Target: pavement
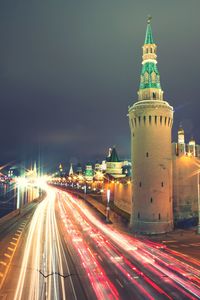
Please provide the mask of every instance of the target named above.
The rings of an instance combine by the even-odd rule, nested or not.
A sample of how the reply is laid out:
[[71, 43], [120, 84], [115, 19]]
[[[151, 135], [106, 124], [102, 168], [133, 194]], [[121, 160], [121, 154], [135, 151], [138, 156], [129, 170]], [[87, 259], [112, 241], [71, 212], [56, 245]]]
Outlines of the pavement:
[[151, 240], [156, 242], [160, 242], [164, 244], [169, 248], [173, 250], [197, 259], [200, 260], [200, 235], [198, 234], [197, 233], [197, 229], [193, 227], [194, 228], [186, 229], [177, 229], [172, 232], [165, 234], [158, 235], [150, 237], [147, 237]]

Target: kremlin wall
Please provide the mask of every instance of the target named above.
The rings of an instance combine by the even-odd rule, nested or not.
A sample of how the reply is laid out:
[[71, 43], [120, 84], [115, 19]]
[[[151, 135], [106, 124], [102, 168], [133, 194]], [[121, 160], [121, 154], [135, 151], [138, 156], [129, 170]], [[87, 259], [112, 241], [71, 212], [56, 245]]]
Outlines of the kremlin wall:
[[[130, 171], [131, 163], [126, 160], [122, 161], [119, 158], [116, 148], [110, 149], [108, 156], [101, 163], [97, 163], [93, 166], [90, 162], [85, 167], [85, 171], [79, 163], [76, 167], [71, 166], [67, 178], [71, 178], [70, 185], [74, 182], [79, 181], [79, 186], [74, 184], [73, 188], [77, 190], [83, 189], [87, 183], [87, 193], [95, 198], [100, 196], [101, 200], [106, 204], [107, 200], [106, 190], [111, 189], [110, 201], [119, 211], [124, 212], [130, 219], [132, 208], [132, 197], [134, 190], [134, 183], [131, 185], [131, 175]], [[198, 171], [200, 167], [200, 145], [196, 145], [193, 138], [187, 145], [182, 139], [184, 136], [184, 131], [182, 127], [180, 127], [178, 133], [178, 141], [171, 144], [172, 148], [172, 190], [173, 212], [173, 218], [174, 224], [184, 221], [186, 221], [198, 216]], [[64, 174], [61, 164], [59, 170], [59, 174]], [[161, 168], [161, 172], [166, 170]], [[112, 151], [114, 152], [111, 158]], [[87, 174], [85, 179], [85, 173]]]
[[120, 160], [115, 147], [109, 149], [109, 153], [105, 160], [101, 163], [95, 163], [94, 170], [91, 163], [87, 164], [83, 171], [79, 164], [75, 173], [71, 164], [67, 185], [71, 188], [78, 189], [90, 194], [108, 204], [108, 190], [109, 192], [109, 202], [122, 213], [124, 212], [130, 219], [130, 227], [132, 231], [147, 234], [155, 234], [168, 232], [174, 230], [174, 225], [181, 224], [185, 226], [188, 220], [197, 220], [198, 216], [198, 201], [200, 206], [199, 176], [200, 168], [200, 147], [193, 138], [187, 144], [185, 141], [184, 129], [180, 126], [178, 132], [177, 142], [172, 143], [171, 136], [173, 121], [173, 108], [164, 98], [164, 93], [161, 87], [160, 76], [157, 65], [157, 46], [154, 41], [151, 26], [150, 19], [148, 19], [144, 45], [143, 44], [142, 67], [138, 95], [138, 99], [133, 105], [128, 107], [128, 113], [131, 136], [131, 163], [126, 160]]

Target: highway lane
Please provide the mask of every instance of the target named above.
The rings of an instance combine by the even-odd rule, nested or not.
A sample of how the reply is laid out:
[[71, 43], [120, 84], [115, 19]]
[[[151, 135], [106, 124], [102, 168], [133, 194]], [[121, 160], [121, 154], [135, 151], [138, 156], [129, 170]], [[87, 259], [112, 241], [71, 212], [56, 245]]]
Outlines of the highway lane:
[[[120, 233], [99, 221], [83, 204], [83, 202], [70, 195], [65, 192], [59, 192], [59, 205], [60, 213], [65, 223], [68, 235], [76, 234], [82, 240], [87, 244], [93, 254], [104, 267], [106, 274], [116, 288], [123, 299], [131, 299], [130, 294], [136, 299], [166, 299], [200, 299], [200, 287], [199, 283], [200, 273], [198, 269], [193, 268], [185, 263], [183, 263], [163, 251], [163, 249], [157, 244], [143, 242], [128, 235]], [[76, 227], [76, 231], [70, 230], [69, 221]], [[120, 289], [116, 282], [124, 287]], [[74, 245], [74, 249], [81, 246]], [[114, 276], [115, 273], [115, 280], [113, 280]], [[127, 288], [130, 293], [127, 293]]]
[[12, 264], [0, 294], [1, 299], [23, 300], [30, 299], [78, 299], [82, 300], [89, 299], [99, 299], [103, 300], [116, 299], [146, 299], [200, 299], [200, 272], [198, 264], [193, 267], [173, 256], [160, 244], [140, 240], [119, 231], [101, 221], [85, 204], [83, 200], [77, 199], [64, 191], [46, 186], [47, 196], [37, 207], [31, 219], [25, 229], [16, 251]]
[[[104, 270], [101, 278], [97, 277], [97, 288], [99, 287], [99, 282], [109, 282], [111, 293], [118, 299], [130, 299], [133, 297], [136, 299], [146, 299], [157, 299], [155, 298], [161, 295], [157, 293], [151, 287], [144, 282], [138, 274], [136, 270], [133, 270], [123, 262], [122, 256], [117, 253], [105, 238], [89, 225], [89, 223], [82, 219], [78, 212], [73, 210], [73, 207], [70, 207], [70, 203], [66, 202], [62, 203], [63, 197], [59, 197], [59, 208], [61, 212], [61, 217], [64, 222], [66, 233], [71, 240], [74, 247], [73, 252], [74, 254], [84, 247], [89, 250], [93, 259], [97, 260], [96, 264], [100, 264], [102, 269]], [[93, 287], [96, 293], [97, 299], [113, 299], [109, 297], [110, 293], [103, 295], [99, 294], [99, 292], [94, 283], [96, 283], [95, 279], [96, 271], [98, 276], [98, 270], [92, 268]], [[108, 287], [102, 285], [101, 290], [107, 291]], [[84, 253], [83, 263], [85, 263], [86, 252]], [[153, 296], [149, 294], [148, 290], [150, 290]], [[90, 264], [86, 269], [92, 265], [90, 260]]]
[[1, 291], [1, 297], [6, 297], [6, 299], [24, 300], [31, 299], [68, 299], [73, 300], [86, 298], [78, 277], [73, 268], [72, 263], [67, 255], [66, 246], [63, 248], [63, 241], [59, 233], [55, 216], [55, 211], [54, 207], [55, 201], [55, 193], [51, 188], [47, 188], [47, 196], [37, 207], [28, 226], [14, 257], [13, 262]]

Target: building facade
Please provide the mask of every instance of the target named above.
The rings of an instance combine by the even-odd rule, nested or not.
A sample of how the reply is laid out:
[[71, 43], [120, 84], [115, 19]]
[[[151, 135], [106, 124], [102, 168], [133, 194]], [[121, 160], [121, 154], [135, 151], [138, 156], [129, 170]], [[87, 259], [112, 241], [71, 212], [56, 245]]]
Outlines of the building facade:
[[199, 181], [200, 159], [200, 145], [197, 145], [193, 137], [187, 144], [185, 141], [184, 130], [181, 125], [178, 131], [178, 138], [177, 142], [172, 144], [173, 175], [173, 203], [174, 219], [176, 223], [182, 220], [188, 220], [198, 216], [198, 187]]

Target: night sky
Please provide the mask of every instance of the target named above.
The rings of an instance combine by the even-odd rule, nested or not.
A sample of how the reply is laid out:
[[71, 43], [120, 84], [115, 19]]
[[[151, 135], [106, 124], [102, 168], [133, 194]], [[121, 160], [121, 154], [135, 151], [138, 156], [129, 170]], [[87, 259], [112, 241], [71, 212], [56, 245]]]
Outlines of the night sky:
[[137, 93], [141, 68], [141, 47], [144, 42], [147, 16], [151, 14], [154, 39], [158, 46], [158, 65], [164, 97], [175, 109], [173, 139], [175, 141], [178, 124], [182, 122], [188, 140], [193, 135], [200, 144], [200, 14], [200, 0], [175, 0], [171, 1], [157, 0], [63, 0], [0, 0], [0, 122], [0, 162], [17, 161], [35, 158], [40, 153], [46, 165], [53, 166], [60, 161], [67, 166], [70, 161], [77, 162], [104, 158], [109, 146], [116, 145], [120, 158], [130, 158], [130, 133], [127, 116], [128, 106], [137, 100]]

